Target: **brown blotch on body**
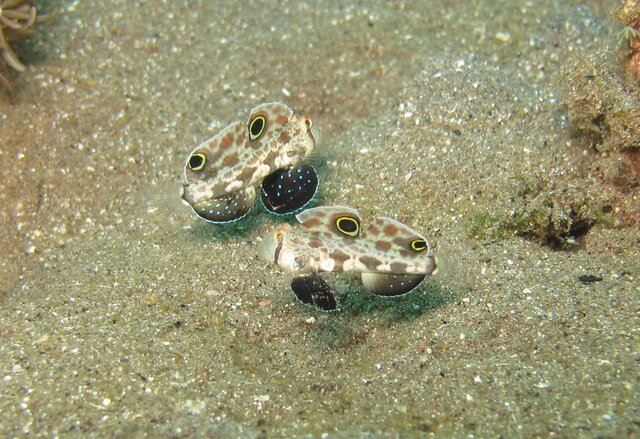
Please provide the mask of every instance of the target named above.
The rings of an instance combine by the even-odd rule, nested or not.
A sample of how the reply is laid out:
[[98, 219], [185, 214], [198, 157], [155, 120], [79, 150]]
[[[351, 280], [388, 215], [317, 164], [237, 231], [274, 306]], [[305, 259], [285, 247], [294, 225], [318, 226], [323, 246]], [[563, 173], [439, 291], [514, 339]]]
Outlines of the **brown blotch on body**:
[[312, 218], [308, 220], [307, 220], [304, 222], [302, 224], [307, 227], [314, 227], [319, 225], [320, 224], [320, 220], [316, 218]]
[[283, 131], [278, 138], [278, 142], [282, 144], [286, 144], [290, 142], [291, 138], [287, 132], [285, 131]]
[[263, 161], [263, 164], [265, 164], [269, 166], [272, 172], [273, 170], [274, 172], [275, 164], [275, 160], [278, 155], [279, 154], [275, 151], [270, 151], [266, 157]]
[[[398, 242], [399, 240], [395, 242], [400, 246], [401, 246], [397, 251], [400, 256], [404, 258], [414, 258], [419, 254], [423, 254], [421, 253], [416, 253], [413, 249], [409, 250], [406, 246], [406, 242]], [[396, 251], [395, 248], [394, 251]]]
[[250, 180], [257, 168], [255, 167], [247, 167], [242, 170], [242, 171], [237, 178], [237, 180], [247, 182]]
[[229, 147], [233, 144], [234, 138], [234, 134], [232, 133], [228, 133], [221, 139], [220, 146], [223, 150]]
[[223, 160], [223, 165], [229, 167], [236, 165], [239, 161], [237, 152], [233, 154], [227, 155]]
[[319, 248], [323, 246], [323, 242], [320, 239], [316, 238], [311, 238], [308, 243], [308, 245], [312, 248]]
[[375, 248], [380, 251], [386, 252], [387, 251], [391, 248], [391, 243], [387, 241], [379, 240], [381, 241], [376, 241]]
[[406, 273], [408, 264], [401, 262], [393, 262], [390, 264], [391, 272], [392, 273], [400, 274], [405, 273]]
[[276, 118], [276, 123], [277, 123], [284, 126], [288, 121], [289, 120], [286, 116], [282, 115]]
[[334, 270], [337, 271], [342, 269], [345, 261], [349, 260], [350, 256], [342, 251], [342, 250], [337, 249], [330, 253], [330, 257], [334, 260], [335, 264], [335, 266]]
[[249, 147], [256, 150], [260, 149], [263, 145], [263, 142], [269, 137], [271, 133], [269, 132], [265, 132], [260, 139], [256, 140], [251, 140], [247, 143]]
[[392, 224], [389, 224], [384, 227], [384, 233], [391, 236], [397, 234], [399, 230], [396, 226]]
[[382, 264], [382, 260], [381, 262], [378, 258], [371, 256], [364, 256], [359, 258], [359, 259], [366, 267], [371, 269], [376, 267]]

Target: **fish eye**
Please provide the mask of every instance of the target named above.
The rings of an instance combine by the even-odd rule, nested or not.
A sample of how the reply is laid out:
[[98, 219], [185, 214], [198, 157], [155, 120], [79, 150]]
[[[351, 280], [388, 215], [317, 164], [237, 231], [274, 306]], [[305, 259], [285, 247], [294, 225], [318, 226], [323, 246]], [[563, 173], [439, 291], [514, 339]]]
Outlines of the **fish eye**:
[[427, 248], [427, 244], [425, 240], [423, 239], [415, 239], [410, 244], [412, 249], [417, 252], [421, 252]]
[[192, 155], [189, 159], [188, 164], [189, 169], [193, 170], [194, 171], [199, 171], [203, 169], [206, 163], [206, 155], [200, 152], [197, 152]]
[[283, 241], [284, 236], [283, 233], [279, 232], [278, 231], [275, 235], [275, 238], [278, 243], [282, 243]]
[[266, 126], [266, 118], [262, 115], [257, 115], [251, 119], [248, 125], [249, 134], [250, 140], [254, 141], [258, 139], [263, 133]]
[[359, 227], [360, 229], [359, 223], [356, 219], [349, 217], [338, 217], [335, 223], [338, 230], [342, 233], [348, 236], [354, 237], [359, 234]]
[[313, 127], [313, 123], [311, 119], [307, 118], [305, 118], [304, 123], [307, 129], [311, 129]]

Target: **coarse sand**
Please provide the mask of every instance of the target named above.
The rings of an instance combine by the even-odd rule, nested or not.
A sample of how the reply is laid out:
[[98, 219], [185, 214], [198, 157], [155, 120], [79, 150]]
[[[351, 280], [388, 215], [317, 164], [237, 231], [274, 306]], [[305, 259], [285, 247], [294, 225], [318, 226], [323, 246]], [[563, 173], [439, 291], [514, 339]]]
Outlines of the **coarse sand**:
[[[638, 88], [623, 73], [614, 1], [526, 0], [301, 2], [141, 1], [116, 0], [108, 2], [57, 1], [55, 16], [15, 49], [29, 71], [11, 75], [14, 91], [0, 96], [0, 436], [5, 437], [345, 437], [640, 437], [640, 159], [632, 122], [638, 118]], [[311, 118], [322, 133], [313, 162], [320, 170], [321, 186], [315, 204], [357, 207], [365, 223], [380, 215], [396, 218], [427, 236], [443, 263], [439, 272], [413, 293], [391, 300], [364, 292], [354, 275], [326, 273], [323, 277], [337, 292], [340, 312], [324, 313], [298, 303], [289, 288], [291, 276], [257, 258], [255, 245], [282, 220], [257, 207], [245, 220], [221, 227], [197, 219], [179, 200], [182, 165], [193, 147], [261, 102], [280, 101]]]

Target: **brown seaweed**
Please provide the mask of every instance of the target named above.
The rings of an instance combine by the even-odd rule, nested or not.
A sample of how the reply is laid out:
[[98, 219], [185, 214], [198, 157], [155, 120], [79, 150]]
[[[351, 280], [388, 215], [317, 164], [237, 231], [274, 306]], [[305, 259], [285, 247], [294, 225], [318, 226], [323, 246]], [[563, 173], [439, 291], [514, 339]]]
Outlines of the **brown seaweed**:
[[[19, 41], [33, 34], [35, 24], [51, 17], [53, 14], [42, 15], [38, 15], [38, 10], [33, 1], [29, 0], [0, 0], [0, 56], [7, 66], [19, 72], [25, 71], [26, 67], [19, 59], [13, 50], [10, 43]], [[0, 71], [0, 83], [11, 90], [11, 85], [7, 76]]]

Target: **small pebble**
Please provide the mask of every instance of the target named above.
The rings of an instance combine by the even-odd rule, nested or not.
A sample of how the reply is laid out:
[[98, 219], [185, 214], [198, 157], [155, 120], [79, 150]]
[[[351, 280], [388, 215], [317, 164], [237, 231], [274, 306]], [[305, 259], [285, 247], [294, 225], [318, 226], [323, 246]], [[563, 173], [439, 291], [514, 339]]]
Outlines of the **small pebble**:
[[599, 282], [603, 280], [603, 278], [599, 276], [588, 274], [584, 275], [582, 275], [578, 276], [578, 280], [581, 282], [586, 284], [591, 283]]

